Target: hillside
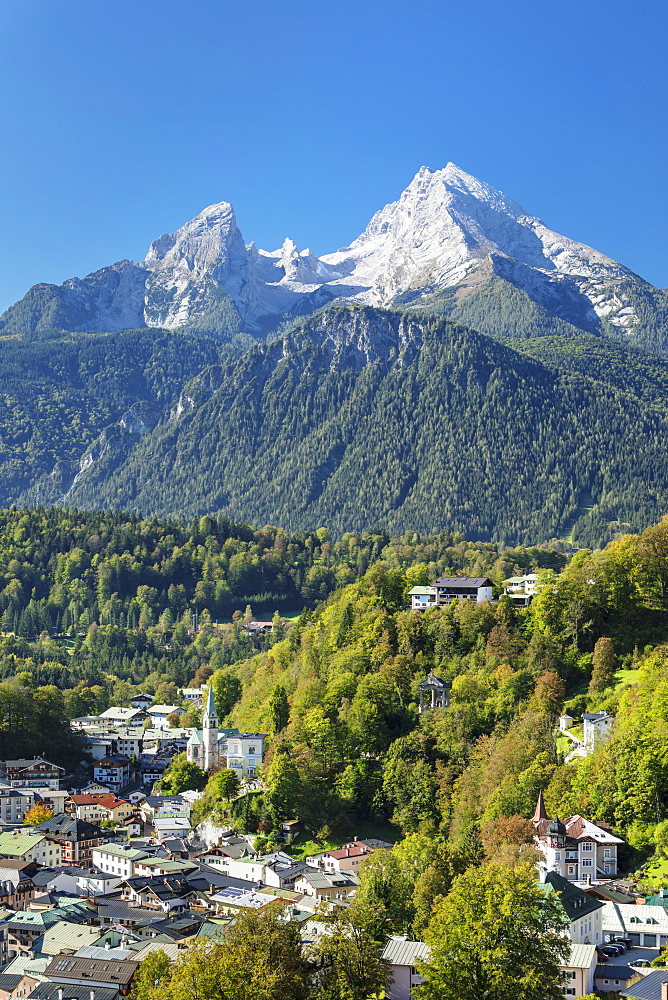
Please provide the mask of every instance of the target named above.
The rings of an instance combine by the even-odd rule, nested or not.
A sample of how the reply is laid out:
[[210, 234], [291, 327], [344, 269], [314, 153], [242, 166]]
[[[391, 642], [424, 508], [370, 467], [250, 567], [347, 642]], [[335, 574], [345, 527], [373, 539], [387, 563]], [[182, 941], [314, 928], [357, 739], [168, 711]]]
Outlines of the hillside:
[[[517, 541], [562, 537], [572, 531], [575, 542], [597, 543], [624, 528], [642, 529], [668, 509], [668, 465], [663, 444], [668, 426], [664, 411], [667, 363], [611, 345], [610, 378], [605, 365], [567, 364], [568, 342], [559, 342], [559, 351], [532, 358], [496, 340], [431, 316], [354, 306], [332, 306], [267, 346], [258, 345], [239, 358], [206, 370], [185, 388], [176, 415], [143, 437], [120, 468], [102, 458], [90, 464], [68, 495], [68, 501], [85, 506], [134, 507], [153, 514], [224, 512], [227, 516], [295, 528], [322, 523], [336, 533], [378, 527], [390, 532], [460, 530], [472, 538]], [[636, 364], [643, 391], [620, 375], [624, 364]], [[582, 515], [583, 498], [591, 498], [592, 511]]]

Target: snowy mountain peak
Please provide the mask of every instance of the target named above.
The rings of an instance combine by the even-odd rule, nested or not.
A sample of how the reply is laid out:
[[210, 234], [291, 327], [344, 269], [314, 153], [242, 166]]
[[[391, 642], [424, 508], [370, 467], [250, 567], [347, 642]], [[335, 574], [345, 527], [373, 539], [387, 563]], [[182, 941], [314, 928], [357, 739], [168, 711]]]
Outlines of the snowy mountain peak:
[[172, 328], [201, 320], [215, 328], [215, 317], [235, 308], [243, 328], [262, 333], [286, 315], [311, 311], [338, 297], [379, 305], [416, 300], [462, 285], [469, 288], [496, 275], [516, 285], [560, 315], [572, 314], [570, 303], [577, 298], [579, 315], [591, 314], [586, 323], [600, 315], [627, 332], [637, 320], [622, 298], [616, 300], [609, 284], [632, 275], [626, 268], [591, 248], [557, 234], [501, 192], [449, 161], [443, 169], [420, 168], [398, 199], [377, 211], [363, 232], [349, 246], [320, 258], [287, 237], [277, 250], [265, 251], [245, 242], [229, 202], [213, 203], [172, 233], [164, 234], [152, 243], [143, 263], [122, 262], [83, 278], [65, 282], [59, 293], [73, 329], [111, 330], [144, 325]]

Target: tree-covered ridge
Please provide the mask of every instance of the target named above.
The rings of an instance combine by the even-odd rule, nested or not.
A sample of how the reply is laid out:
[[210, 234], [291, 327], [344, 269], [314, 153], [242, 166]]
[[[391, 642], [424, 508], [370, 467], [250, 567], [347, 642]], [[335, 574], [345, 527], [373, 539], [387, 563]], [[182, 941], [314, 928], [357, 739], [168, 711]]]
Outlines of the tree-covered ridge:
[[117, 508], [131, 506], [160, 515], [180, 511], [191, 517], [216, 509], [234, 518], [283, 524], [292, 529], [320, 522], [336, 533], [379, 527], [395, 535], [409, 529], [430, 533], [447, 526], [470, 537], [514, 543], [569, 535], [582, 544], [598, 544], [620, 530], [641, 530], [668, 509], [668, 466], [663, 445], [667, 428], [665, 414], [617, 385], [531, 359], [499, 341], [429, 315], [335, 305], [297, 326], [280, 341], [254, 348], [210, 374], [212, 389], [194, 409], [146, 436], [117, 471], [100, 463], [89, 479], [84, 474], [71, 495], [76, 504]]
[[[531, 829], [503, 826], [514, 817], [530, 818], [542, 789], [551, 814], [581, 813], [609, 821], [636, 846], [652, 841], [655, 826], [668, 814], [668, 798], [663, 687], [666, 657], [668, 574], [668, 521], [638, 536], [624, 536], [599, 552], [580, 551], [558, 577], [544, 571], [544, 587], [528, 609], [518, 610], [504, 597], [495, 605], [460, 602], [423, 612], [407, 611], [406, 591], [429, 578], [427, 566], [393, 567], [382, 561], [315, 611], [305, 611], [284, 641], [235, 669], [242, 683], [241, 697], [229, 716], [236, 726], [275, 734], [266, 763], [264, 804], [254, 803], [255, 820], [269, 827], [296, 813], [314, 831], [324, 826], [349, 830], [369, 816], [394, 823], [400, 830], [445, 838], [453, 850], [509, 854], [531, 840]], [[574, 716], [603, 709], [621, 716], [612, 743], [578, 764], [566, 763], [553, 733], [558, 714], [568, 709]], [[452, 685], [450, 709], [418, 714], [418, 687], [430, 670]], [[624, 666], [625, 687], [615, 671]]]
[[[0, 504], [12, 503], [39, 481], [40, 493], [33, 489], [30, 500], [55, 501], [69, 488], [82, 456], [104, 429], [115, 424], [132, 407], [152, 427], [175, 403], [185, 382], [206, 366], [218, 362], [230, 348], [224, 348], [208, 339], [154, 330], [141, 330], [94, 336], [66, 334], [35, 342], [6, 338], [0, 341], [2, 368], [0, 376]], [[116, 426], [113, 432], [138, 441], [138, 436]], [[125, 450], [130, 451], [133, 441], [127, 441]]]

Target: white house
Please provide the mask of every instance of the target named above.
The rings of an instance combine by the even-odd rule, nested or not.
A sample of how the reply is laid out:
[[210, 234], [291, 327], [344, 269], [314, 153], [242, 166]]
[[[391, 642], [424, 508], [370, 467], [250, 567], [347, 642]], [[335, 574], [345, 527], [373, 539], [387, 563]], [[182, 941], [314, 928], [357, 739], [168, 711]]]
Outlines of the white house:
[[[381, 957], [390, 965], [388, 985], [386, 989], [387, 1000], [411, 1000], [413, 990], [425, 981], [416, 968], [418, 964], [429, 959], [429, 948], [424, 942], [407, 940], [407, 937], [390, 936]], [[418, 991], [415, 996], [420, 996]]]
[[147, 710], [154, 728], [164, 730], [169, 728], [168, 716], [175, 714], [180, 715], [184, 714], [186, 710], [180, 706], [174, 705], [158, 704], [160, 705], [153, 705]]
[[478, 603], [491, 602], [493, 598], [493, 584], [489, 578], [453, 577], [440, 577], [435, 580], [433, 585], [436, 590], [437, 605], [446, 605], [451, 603], [455, 600], [471, 600]]
[[11, 788], [7, 786], [0, 788], [0, 818], [3, 823], [22, 823], [25, 812], [29, 811], [35, 805], [35, 791], [29, 789]]
[[5, 833], [0, 834], [0, 857], [29, 861], [34, 861], [49, 867], [57, 867], [61, 866], [62, 850], [60, 843], [52, 840], [41, 831], [29, 830], [25, 832]]
[[251, 778], [257, 774], [263, 759], [263, 751], [265, 735], [257, 733], [239, 733], [227, 736], [227, 767], [231, 770], [235, 771], [240, 779]]
[[94, 866], [104, 872], [123, 878], [132, 877], [135, 873], [135, 863], [148, 857], [148, 853], [117, 843], [108, 843], [92, 848], [92, 862]]
[[635, 947], [662, 948], [668, 944], [668, 913], [662, 905], [648, 904], [626, 904], [607, 901], [603, 907], [603, 930], [606, 937], [618, 936], [629, 937]]
[[589, 713], [582, 716], [584, 723], [584, 737], [583, 741], [588, 753], [593, 753], [596, 747], [608, 741], [612, 735], [612, 729], [616, 720], [614, 716], [610, 715], [606, 711], [602, 711], [595, 713]]
[[432, 586], [415, 586], [408, 592], [411, 599], [411, 610], [424, 610], [437, 605], [437, 594], [436, 587]]
[[624, 841], [613, 834], [609, 826], [601, 822], [595, 823], [575, 814], [563, 822], [556, 818], [550, 821], [546, 814], [541, 792], [532, 822], [536, 831], [535, 841], [543, 856], [540, 868], [542, 872], [555, 872], [572, 881], [587, 881], [612, 878], [617, 875], [617, 849]]

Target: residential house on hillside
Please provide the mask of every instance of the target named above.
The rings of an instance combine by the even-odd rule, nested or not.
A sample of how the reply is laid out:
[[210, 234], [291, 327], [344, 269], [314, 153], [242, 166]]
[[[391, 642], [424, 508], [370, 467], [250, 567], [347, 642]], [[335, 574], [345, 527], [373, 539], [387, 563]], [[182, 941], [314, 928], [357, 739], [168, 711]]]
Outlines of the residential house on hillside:
[[504, 594], [510, 598], [515, 606], [521, 607], [525, 607], [529, 605], [533, 597], [541, 587], [538, 581], [538, 575], [534, 573], [521, 576], [513, 576], [503, 581]]
[[295, 891], [322, 901], [344, 900], [353, 896], [359, 884], [359, 877], [351, 872], [329, 872], [306, 869], [294, 883]]
[[420, 941], [412, 941], [404, 936], [390, 936], [382, 954], [383, 960], [389, 964], [389, 981], [386, 990], [387, 1000], [412, 1000], [413, 991], [425, 981], [424, 977], [419, 973], [417, 968], [418, 964], [428, 960], [429, 954], [428, 946]]
[[181, 715], [185, 713], [185, 709], [179, 706], [175, 705], [157, 704], [159, 705], [153, 705], [147, 710], [151, 720], [153, 728], [164, 730], [169, 728], [168, 716], [172, 715]]
[[13, 787], [24, 788], [30, 788], [43, 787], [55, 790], [59, 789], [61, 779], [65, 773], [64, 768], [49, 761], [42, 757], [8, 760], [0, 762], [0, 779]]
[[92, 849], [92, 863], [104, 872], [124, 878], [132, 877], [135, 873], [134, 866], [135, 862], [142, 860], [148, 856], [147, 852], [128, 846], [115, 843], [108, 843]]
[[608, 937], [621, 936], [630, 938], [634, 946], [648, 948], [662, 948], [668, 945], [668, 912], [663, 906], [643, 904], [620, 904], [610, 901], [604, 903], [602, 919], [604, 932]]
[[606, 711], [602, 711], [595, 713], [587, 713], [582, 716], [584, 724], [584, 733], [583, 742], [588, 753], [593, 753], [597, 747], [607, 742], [611, 737], [614, 724], [616, 720], [614, 716], [610, 715]]
[[147, 693], [139, 693], [130, 699], [131, 706], [135, 709], [146, 710], [154, 702], [154, 696]]
[[472, 600], [478, 603], [491, 602], [493, 598], [493, 584], [489, 578], [475, 577], [438, 577], [431, 586], [415, 586], [409, 593], [411, 600], [411, 610], [426, 610], [432, 607], [448, 605], [455, 600]]
[[610, 826], [601, 822], [594, 823], [579, 815], [570, 816], [564, 823], [557, 818], [550, 820], [546, 813], [541, 792], [532, 822], [536, 832], [535, 841], [544, 858], [541, 867], [541, 871], [554, 871], [573, 881], [586, 881], [612, 878], [617, 875], [617, 848], [625, 842], [613, 834]]
[[132, 986], [132, 982], [140, 963], [135, 961], [126, 960], [92, 959], [60, 954], [54, 957], [44, 973], [49, 983], [64, 986], [66, 995], [71, 996], [73, 987], [84, 987], [91, 992], [98, 990], [114, 989], [119, 997], [129, 996]]

